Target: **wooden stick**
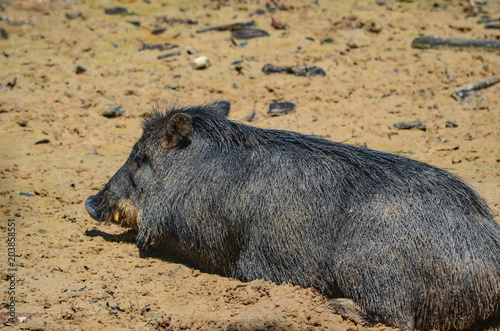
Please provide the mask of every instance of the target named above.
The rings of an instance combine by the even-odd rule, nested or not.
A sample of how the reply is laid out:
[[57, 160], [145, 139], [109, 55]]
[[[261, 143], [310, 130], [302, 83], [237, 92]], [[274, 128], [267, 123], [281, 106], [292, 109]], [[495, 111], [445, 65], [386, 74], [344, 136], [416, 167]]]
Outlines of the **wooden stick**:
[[487, 23], [500, 22], [500, 18], [492, 18], [494, 19], [488, 18], [484, 18], [479, 20], [476, 22], [480, 24], [485, 23]]
[[500, 83], [500, 77], [495, 77], [490, 79], [476, 83], [470, 84], [462, 88], [458, 89], [453, 92], [452, 97], [456, 99], [457, 100], [464, 100], [468, 96], [471, 91], [475, 91], [489, 87], [498, 83]]
[[425, 36], [416, 38], [412, 42], [412, 48], [425, 49], [443, 47], [462, 49], [472, 49], [470, 48], [488, 50], [492, 51], [496, 51], [500, 50], [500, 40], [478, 39], [470, 39], [454, 38], [434, 36]]
[[219, 30], [217, 31], [233, 30], [242, 29], [242, 28], [255, 25], [255, 21], [253, 20], [248, 20], [242, 22], [231, 24], [218, 26], [206, 28], [205, 29], [197, 30], [196, 33], [202, 33], [210, 31]]
[[163, 54], [158, 56], [157, 59], [161, 59], [173, 56], [177, 56], [182, 54], [181, 53], [178, 49], [177, 51], [175, 51]]
[[256, 112], [255, 109], [257, 101], [255, 101], [254, 104], [253, 108], [250, 114], [250, 115], [247, 116], [246, 119], [248, 122], [252, 122], [254, 120]]
[[488, 24], [487, 24], [483, 27], [486, 29], [500, 29], [500, 23], [490, 23]]

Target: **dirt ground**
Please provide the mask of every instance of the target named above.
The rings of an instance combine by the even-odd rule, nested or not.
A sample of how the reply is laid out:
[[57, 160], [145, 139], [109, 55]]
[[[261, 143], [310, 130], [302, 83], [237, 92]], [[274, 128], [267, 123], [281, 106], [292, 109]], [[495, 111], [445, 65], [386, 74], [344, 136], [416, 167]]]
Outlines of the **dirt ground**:
[[[500, 75], [499, 51], [456, 49], [412, 50], [410, 41], [421, 35], [500, 39], [500, 30], [487, 29], [477, 21], [483, 16], [500, 17], [500, 2], [493, 1], [469, 11], [467, 0], [408, 1], [285, 1], [272, 4], [257, 0], [213, 1], [139, 1], [18, 0], [0, 2], [0, 84], [0, 152], [1, 264], [0, 322], [5, 322], [8, 311], [10, 274], [14, 268], [16, 309], [21, 321], [14, 328], [33, 330], [145, 330], [152, 329], [389, 330], [382, 324], [367, 329], [327, 310], [328, 299], [316, 291], [258, 280], [248, 283], [200, 272], [187, 266], [153, 258], [141, 258], [133, 240], [119, 226], [99, 224], [90, 218], [84, 208], [84, 200], [105, 184], [126, 159], [135, 141], [141, 136], [141, 117], [156, 104], [192, 105], [222, 99], [231, 101], [230, 118], [244, 123], [255, 106], [255, 117], [250, 125], [291, 130], [392, 153], [433, 164], [462, 177], [482, 194], [498, 216], [500, 209], [500, 84], [484, 89], [461, 101], [450, 97], [455, 89]], [[200, 29], [248, 20], [255, 19], [256, 28], [266, 30], [270, 36], [245, 40], [231, 39], [231, 31], [195, 32]], [[280, 66], [308, 65], [323, 68], [325, 76], [304, 77], [261, 71], [265, 64]], [[288, 101], [297, 104], [294, 112], [271, 118], [267, 113], [271, 101]], [[15, 224], [15, 267], [7, 265], [8, 220]], [[394, 123], [417, 120], [425, 124], [426, 129], [400, 130]], [[208, 56], [211, 66], [197, 71], [189, 63], [198, 56]], [[143, 49], [143, 43], [151, 45], [168, 43], [178, 46], [168, 50]], [[128, 14], [105, 15], [105, 8], [125, 7]], [[124, 114], [113, 119], [102, 114], [120, 106]], [[275, 11], [251, 15], [267, 6], [276, 6]], [[179, 50], [181, 54], [159, 59], [158, 55]], [[289, 29], [273, 29], [272, 18]], [[153, 34], [154, 29], [166, 29], [163, 33]]]

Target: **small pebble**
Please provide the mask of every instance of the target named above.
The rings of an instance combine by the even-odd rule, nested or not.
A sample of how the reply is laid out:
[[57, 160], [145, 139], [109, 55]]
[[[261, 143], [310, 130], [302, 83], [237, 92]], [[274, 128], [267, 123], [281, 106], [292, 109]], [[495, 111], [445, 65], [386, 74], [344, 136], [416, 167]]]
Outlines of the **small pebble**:
[[178, 51], [175, 51], [167, 53], [162, 54], [157, 57], [157, 59], [161, 59], [170, 57], [175, 56], [181, 55], [181, 51], [177, 50]]
[[277, 115], [286, 114], [294, 110], [295, 108], [295, 104], [291, 102], [274, 102], [269, 105], [269, 109], [268, 114]]
[[458, 124], [455, 123], [450, 121], [446, 121], [446, 125], [444, 125], [448, 128], [454, 128], [458, 127]]
[[269, 33], [263, 30], [255, 29], [242, 29], [238, 30], [235, 30], [231, 32], [232, 36], [237, 39], [248, 39], [260, 37], [264, 37], [269, 36]]
[[111, 105], [108, 110], [105, 111], [101, 114], [105, 117], [110, 118], [115, 118], [121, 116], [125, 113], [125, 111], [122, 106], [112, 107]]
[[198, 57], [191, 62], [192, 67], [197, 70], [208, 68], [210, 66], [210, 62], [208, 58], [205, 56], [202, 56]]
[[76, 66], [76, 71], [75, 69], [76, 74], [80, 74], [85, 72], [87, 71], [84, 67], [80, 66]]
[[163, 33], [167, 30], [164, 28], [160, 28], [153, 30], [151, 33], [154, 35], [158, 35]]
[[9, 39], [9, 35], [7, 31], [3, 28], [0, 28], [0, 33], [2, 37], [2, 38], [7, 39]]
[[405, 121], [407, 122], [403, 122], [395, 123], [394, 126], [398, 129], [409, 129], [416, 128], [425, 131], [426, 129], [426, 125], [419, 121]]
[[140, 27], [141, 23], [138, 21], [129, 21], [128, 19], [127, 23], [129, 23], [137, 27]]
[[105, 10], [105, 14], [112, 15], [125, 15], [129, 12], [128, 11], [126, 8], [120, 7], [114, 7], [110, 8], [106, 8]]

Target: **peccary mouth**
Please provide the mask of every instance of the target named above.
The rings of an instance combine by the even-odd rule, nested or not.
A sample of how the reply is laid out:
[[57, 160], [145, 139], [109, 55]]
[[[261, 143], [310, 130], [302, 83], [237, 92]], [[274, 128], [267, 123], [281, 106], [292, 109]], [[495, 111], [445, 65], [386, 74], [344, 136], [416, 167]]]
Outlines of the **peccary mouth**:
[[134, 205], [129, 199], [121, 199], [111, 206], [106, 206], [97, 194], [92, 196], [88, 197], [85, 203], [85, 207], [90, 216], [98, 222], [112, 222], [131, 229], [138, 230], [139, 226], [139, 221], [141, 218], [141, 210]]

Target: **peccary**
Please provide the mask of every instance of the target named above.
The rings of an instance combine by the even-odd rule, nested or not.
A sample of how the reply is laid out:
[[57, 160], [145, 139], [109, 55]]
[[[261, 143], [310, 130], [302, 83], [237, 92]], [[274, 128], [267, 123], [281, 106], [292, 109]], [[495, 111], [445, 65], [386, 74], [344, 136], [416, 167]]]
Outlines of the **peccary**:
[[86, 200], [86, 210], [97, 221], [112, 221], [137, 230], [137, 245], [144, 250], [152, 246], [177, 254], [194, 266], [206, 271], [247, 281], [261, 279], [315, 288], [332, 298], [331, 307], [346, 316], [369, 325], [380, 321], [403, 330], [439, 328], [466, 328], [479, 321], [500, 315], [500, 227], [486, 203], [472, 188], [446, 171], [418, 161], [369, 149], [351, 146], [293, 132], [260, 129], [228, 120], [229, 102], [218, 101], [202, 106], [152, 111], [143, 123], [143, 135], [135, 145], [127, 161], [97, 195], [91, 196]]

